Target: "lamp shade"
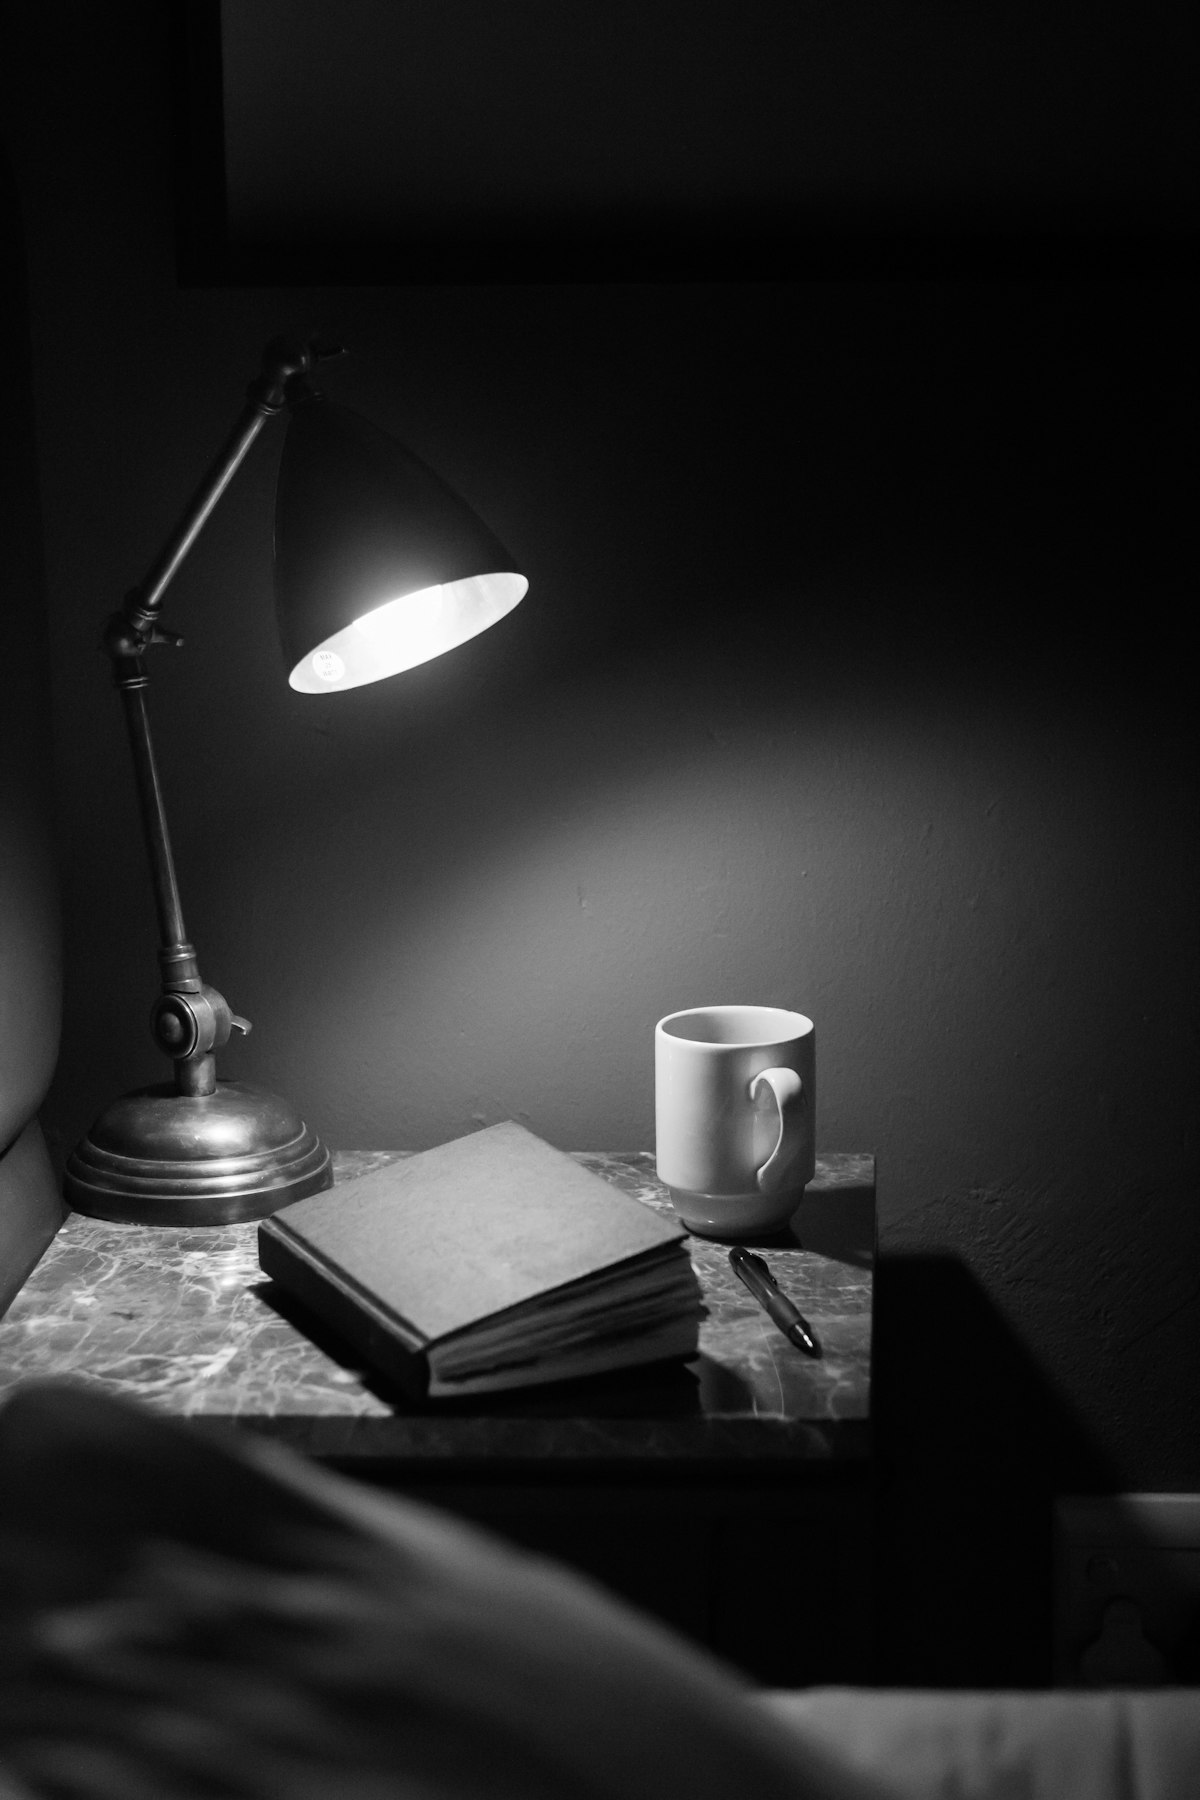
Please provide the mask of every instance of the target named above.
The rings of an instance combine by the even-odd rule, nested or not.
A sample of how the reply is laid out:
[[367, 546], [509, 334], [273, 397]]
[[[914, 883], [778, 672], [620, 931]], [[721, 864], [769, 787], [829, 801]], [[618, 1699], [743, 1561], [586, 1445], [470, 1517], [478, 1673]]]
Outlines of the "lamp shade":
[[358, 686], [408, 669], [470, 639], [508, 613], [522, 599], [528, 585], [501, 544], [459, 496], [400, 444], [361, 416], [316, 396], [297, 405], [291, 414], [279, 473], [275, 527], [275, 576], [278, 623], [292, 688], [305, 693], [326, 693]]

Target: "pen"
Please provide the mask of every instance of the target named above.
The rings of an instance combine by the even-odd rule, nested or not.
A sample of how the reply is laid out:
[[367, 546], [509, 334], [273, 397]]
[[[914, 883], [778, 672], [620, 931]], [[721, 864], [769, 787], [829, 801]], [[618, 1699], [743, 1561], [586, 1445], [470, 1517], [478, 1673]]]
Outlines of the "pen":
[[781, 1291], [766, 1262], [740, 1246], [735, 1246], [729, 1253], [729, 1261], [735, 1273], [772, 1320], [790, 1341], [808, 1355], [816, 1357], [821, 1355], [821, 1347], [808, 1323], [789, 1299]]

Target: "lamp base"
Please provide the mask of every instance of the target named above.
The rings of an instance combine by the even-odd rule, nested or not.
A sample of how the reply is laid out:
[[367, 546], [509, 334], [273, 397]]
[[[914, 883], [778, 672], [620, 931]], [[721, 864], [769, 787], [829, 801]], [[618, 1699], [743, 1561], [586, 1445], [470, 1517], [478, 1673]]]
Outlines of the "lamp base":
[[331, 1156], [286, 1101], [238, 1082], [219, 1082], [213, 1095], [183, 1096], [170, 1084], [159, 1084], [125, 1095], [106, 1108], [66, 1162], [64, 1197], [75, 1211], [114, 1222], [156, 1225], [221, 1225], [265, 1217], [287, 1204], [333, 1185]]

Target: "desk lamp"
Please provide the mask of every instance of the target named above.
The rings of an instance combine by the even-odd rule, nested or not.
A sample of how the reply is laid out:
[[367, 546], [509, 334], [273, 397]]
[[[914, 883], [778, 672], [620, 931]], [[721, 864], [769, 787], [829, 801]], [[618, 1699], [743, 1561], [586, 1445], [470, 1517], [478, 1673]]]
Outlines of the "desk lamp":
[[215, 1054], [234, 1032], [251, 1028], [201, 976], [195, 949], [186, 934], [147, 713], [145, 654], [151, 647], [183, 641], [161, 623], [162, 596], [264, 424], [281, 413], [289, 415], [276, 498], [275, 575], [277, 620], [292, 688], [311, 695], [343, 690], [401, 672], [475, 636], [514, 608], [528, 587], [505, 550], [458, 496], [405, 449], [364, 419], [323, 399], [312, 378], [315, 366], [342, 351], [318, 340], [302, 346], [277, 339], [268, 346], [237, 423], [151, 571], [108, 622], [104, 642], [124, 705], [158, 914], [161, 992], [151, 1015], [151, 1034], [174, 1065], [174, 1080], [120, 1097], [102, 1112], [67, 1162], [64, 1192], [73, 1209], [108, 1220], [146, 1224], [207, 1225], [259, 1218], [332, 1183], [330, 1155], [286, 1101], [241, 1083], [217, 1080]]

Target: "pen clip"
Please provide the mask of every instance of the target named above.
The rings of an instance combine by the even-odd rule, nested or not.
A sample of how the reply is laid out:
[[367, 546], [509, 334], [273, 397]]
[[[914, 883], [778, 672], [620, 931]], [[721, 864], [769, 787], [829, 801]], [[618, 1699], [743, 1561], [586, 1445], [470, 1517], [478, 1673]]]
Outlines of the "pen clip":
[[743, 1251], [743, 1256], [746, 1262], [751, 1265], [755, 1272], [772, 1287], [778, 1291], [778, 1281], [764, 1259], [748, 1251]]

